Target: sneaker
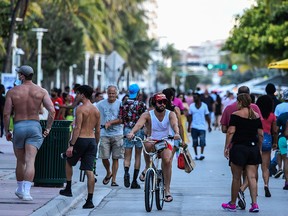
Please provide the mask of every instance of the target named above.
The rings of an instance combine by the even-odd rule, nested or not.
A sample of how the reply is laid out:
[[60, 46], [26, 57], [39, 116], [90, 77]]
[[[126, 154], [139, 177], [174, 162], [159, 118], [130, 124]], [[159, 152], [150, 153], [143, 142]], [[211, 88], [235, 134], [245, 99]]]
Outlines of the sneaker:
[[264, 186], [265, 196], [266, 197], [271, 197], [271, 194], [269, 190], [268, 186]]
[[130, 186], [130, 174], [128, 173], [124, 175], [124, 186], [127, 188], [131, 187]]
[[279, 178], [283, 173], [283, 171], [282, 170], [278, 170], [274, 177], [277, 178]]
[[92, 200], [86, 200], [86, 202], [83, 206], [82, 208], [85, 209], [94, 208], [94, 204], [93, 204]]
[[244, 192], [240, 189], [238, 193], [238, 205], [243, 211], [246, 207], [246, 204], [245, 199]]
[[141, 187], [138, 183], [137, 181], [133, 181], [131, 185], [131, 189], [140, 189]]
[[259, 212], [259, 208], [257, 203], [253, 203], [255, 204], [251, 204], [251, 209], [250, 207], [249, 212]]
[[69, 197], [72, 197], [72, 193], [71, 189], [69, 189], [65, 188], [65, 189], [60, 190], [59, 193], [61, 195]]
[[201, 155], [199, 159], [200, 160], [202, 160], [206, 157], [203, 155]]
[[222, 203], [222, 207], [225, 211], [226, 210], [234, 212], [236, 211], [236, 204], [232, 204], [229, 202], [227, 203]]
[[284, 188], [283, 186], [283, 190], [288, 190], [288, 183], [285, 183]]
[[196, 154], [195, 159], [196, 160], [200, 160], [200, 156], [199, 158]]
[[30, 191], [32, 183], [28, 181], [24, 181], [23, 184], [23, 195], [22, 200], [25, 201], [32, 201], [33, 199], [31, 195], [30, 196]]
[[32, 196], [28, 193], [26, 193], [28, 194], [24, 193], [22, 199], [24, 201], [32, 201], [33, 200]]
[[21, 191], [19, 192], [16, 188], [15, 195], [20, 199], [24, 198], [23, 197], [23, 192]]

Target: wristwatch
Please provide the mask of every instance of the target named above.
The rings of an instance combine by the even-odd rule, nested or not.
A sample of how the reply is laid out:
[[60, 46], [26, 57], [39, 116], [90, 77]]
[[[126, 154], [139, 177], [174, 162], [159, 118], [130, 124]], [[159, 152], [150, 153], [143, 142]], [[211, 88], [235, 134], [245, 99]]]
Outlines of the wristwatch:
[[69, 141], [69, 145], [70, 147], [74, 147], [75, 144], [72, 144], [71, 141]]

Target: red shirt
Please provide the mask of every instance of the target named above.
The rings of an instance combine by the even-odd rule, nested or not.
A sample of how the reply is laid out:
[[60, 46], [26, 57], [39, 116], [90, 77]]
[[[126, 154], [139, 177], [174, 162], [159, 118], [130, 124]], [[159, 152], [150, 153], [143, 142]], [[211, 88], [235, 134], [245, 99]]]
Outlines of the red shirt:
[[263, 128], [263, 132], [268, 133], [266, 134], [271, 134], [271, 127], [273, 122], [276, 122], [276, 117], [274, 113], [272, 111], [267, 119], [262, 118], [264, 119], [261, 119]]
[[[227, 106], [224, 110], [222, 114], [221, 120], [220, 121], [221, 125], [227, 126], [227, 127], [229, 126], [230, 118], [232, 113], [238, 110], [237, 103], [238, 102], [236, 102], [232, 103], [233, 104]], [[262, 119], [262, 115], [260, 110], [258, 106], [257, 105], [252, 103], [251, 106], [252, 109], [259, 114], [261, 121]]]
[[59, 97], [55, 98], [51, 98], [52, 102], [53, 102], [56, 113], [55, 114], [55, 120], [64, 120], [64, 117], [62, 115], [58, 117], [60, 109], [61, 108], [57, 105], [63, 105], [63, 100]]

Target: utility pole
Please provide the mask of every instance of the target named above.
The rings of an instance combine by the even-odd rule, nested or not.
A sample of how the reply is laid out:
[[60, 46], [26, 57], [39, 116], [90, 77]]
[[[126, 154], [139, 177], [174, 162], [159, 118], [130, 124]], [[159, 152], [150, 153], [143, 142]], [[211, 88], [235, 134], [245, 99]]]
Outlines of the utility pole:
[[41, 86], [41, 81], [43, 78], [42, 68], [41, 64], [42, 58], [42, 40], [44, 33], [44, 32], [48, 32], [48, 29], [40, 28], [32, 28], [32, 31], [36, 32], [36, 37], [38, 41], [38, 45], [37, 64], [37, 85]]

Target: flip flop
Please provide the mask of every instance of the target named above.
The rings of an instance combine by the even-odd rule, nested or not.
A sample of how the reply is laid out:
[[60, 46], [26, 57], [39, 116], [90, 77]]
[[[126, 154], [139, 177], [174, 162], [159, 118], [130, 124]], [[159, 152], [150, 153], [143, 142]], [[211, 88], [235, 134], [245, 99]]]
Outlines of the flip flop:
[[139, 180], [142, 182], [146, 181], [145, 180], [145, 172], [143, 170], [139, 177]]
[[111, 185], [112, 186], [119, 186], [116, 182], [112, 182]]
[[103, 179], [102, 183], [105, 185], [107, 185], [109, 183], [111, 178], [112, 178], [112, 173], [108, 178], [107, 176]]
[[173, 199], [172, 195], [166, 195], [164, 201], [167, 202], [172, 202], [173, 200]]

